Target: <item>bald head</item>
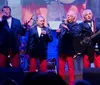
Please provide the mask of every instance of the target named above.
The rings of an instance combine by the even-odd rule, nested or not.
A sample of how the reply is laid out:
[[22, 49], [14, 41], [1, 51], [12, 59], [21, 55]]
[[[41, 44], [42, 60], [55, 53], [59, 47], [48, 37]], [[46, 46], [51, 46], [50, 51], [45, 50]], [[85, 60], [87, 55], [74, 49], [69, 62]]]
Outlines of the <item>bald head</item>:
[[75, 22], [77, 16], [75, 12], [71, 11], [68, 12], [66, 17], [68, 22], [70, 23]]
[[44, 27], [45, 20], [43, 16], [42, 15], [38, 15], [36, 19], [37, 20], [37, 24], [40, 28]]

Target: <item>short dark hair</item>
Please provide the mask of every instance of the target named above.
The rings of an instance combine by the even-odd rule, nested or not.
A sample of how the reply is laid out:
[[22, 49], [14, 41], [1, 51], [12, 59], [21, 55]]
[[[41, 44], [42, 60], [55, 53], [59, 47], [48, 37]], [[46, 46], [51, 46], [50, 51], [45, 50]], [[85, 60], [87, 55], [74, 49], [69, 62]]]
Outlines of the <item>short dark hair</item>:
[[2, 12], [4, 8], [9, 8], [10, 10], [11, 12], [11, 10], [10, 6], [3, 6], [2, 10]]

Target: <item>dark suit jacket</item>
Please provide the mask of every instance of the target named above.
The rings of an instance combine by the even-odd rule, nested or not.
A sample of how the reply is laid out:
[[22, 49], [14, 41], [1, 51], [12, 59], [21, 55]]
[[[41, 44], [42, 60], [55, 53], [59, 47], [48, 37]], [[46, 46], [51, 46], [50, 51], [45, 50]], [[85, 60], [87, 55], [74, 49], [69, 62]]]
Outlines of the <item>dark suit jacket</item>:
[[19, 38], [20, 36], [18, 35], [24, 35], [26, 31], [26, 29], [22, 28], [20, 21], [20, 20], [17, 19], [12, 17], [12, 19], [11, 28], [9, 28], [7, 21], [8, 20], [2, 20], [0, 23], [0, 53], [7, 55], [8, 55], [9, 50], [12, 49], [13, 53], [15, 54], [19, 52]]
[[[89, 37], [93, 35], [94, 34], [91, 29], [91, 28], [88, 23], [88, 22], [85, 21], [85, 22], [80, 23], [80, 27], [81, 29], [80, 33], [83, 38], [85, 37]], [[95, 29], [96, 31], [94, 32], [98, 32], [100, 29], [100, 23], [95, 22]], [[98, 43], [99, 36], [99, 35], [95, 37], [90, 41], [93, 42], [94, 45], [97, 41]]]
[[[97, 40], [98, 36], [94, 38], [90, 41], [90, 42], [85, 49], [84, 53], [82, 54], [87, 54], [89, 57], [90, 62], [92, 62], [94, 57], [94, 46], [96, 42], [98, 42], [98, 40]], [[88, 22], [85, 21], [81, 23], [80, 24], [81, 32], [80, 30], [82, 38], [86, 37], [90, 37], [94, 34], [93, 33], [90, 26], [89, 26]], [[95, 27], [96, 33], [98, 31], [100, 27], [98, 29], [98, 25], [96, 23], [96, 29]]]
[[47, 52], [48, 42], [51, 42], [53, 40], [51, 30], [50, 29], [45, 27], [43, 28], [42, 29], [46, 31], [46, 35], [41, 34], [39, 38], [38, 34], [37, 27], [36, 25], [35, 27], [31, 28], [29, 32], [29, 36], [28, 40], [27, 51], [30, 55], [31, 57], [40, 58], [46, 58], [47, 56]]
[[57, 33], [58, 43], [58, 50], [59, 48], [58, 52], [59, 54], [63, 54], [72, 55], [75, 53], [73, 45], [73, 38], [75, 38], [79, 35], [80, 29], [78, 24], [76, 23], [71, 23], [67, 25], [70, 30], [69, 33], [67, 29], [66, 31], [66, 28], [65, 28], [60, 25], [60, 27], [58, 27], [62, 30], [61, 31], [60, 33]]

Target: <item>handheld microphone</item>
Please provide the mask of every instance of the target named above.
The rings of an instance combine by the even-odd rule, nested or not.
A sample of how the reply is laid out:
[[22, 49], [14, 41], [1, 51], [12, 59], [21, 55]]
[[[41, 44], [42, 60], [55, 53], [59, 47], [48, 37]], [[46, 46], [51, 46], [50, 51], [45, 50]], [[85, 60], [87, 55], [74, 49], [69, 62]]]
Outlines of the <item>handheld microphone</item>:
[[43, 28], [41, 28], [41, 35], [43, 38], [42, 30], [43, 32]]
[[7, 18], [6, 14], [7, 15], [6, 11], [5, 13], [4, 11], [3, 14], [2, 19], [6, 20]]
[[8, 14], [5, 12], [3, 12], [3, 16], [6, 16]]

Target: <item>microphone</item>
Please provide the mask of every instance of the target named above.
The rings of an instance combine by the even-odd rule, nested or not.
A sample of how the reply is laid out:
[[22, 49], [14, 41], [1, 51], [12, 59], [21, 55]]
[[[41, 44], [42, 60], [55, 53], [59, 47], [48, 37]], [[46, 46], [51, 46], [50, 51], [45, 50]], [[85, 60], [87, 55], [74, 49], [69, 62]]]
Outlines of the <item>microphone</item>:
[[42, 30], [43, 32], [43, 28], [41, 28], [41, 35], [43, 38]]
[[27, 26], [31, 21], [32, 20], [33, 20], [33, 24], [34, 26], [36, 24], [36, 20], [31, 17], [25, 24]]
[[46, 35], [46, 31], [43, 26], [41, 29], [41, 36], [42, 36]]
[[3, 15], [6, 16], [8, 14], [5, 12], [3, 12]]
[[2, 19], [5, 20], [7, 19], [7, 14], [8, 13], [4, 12], [3, 13]]

